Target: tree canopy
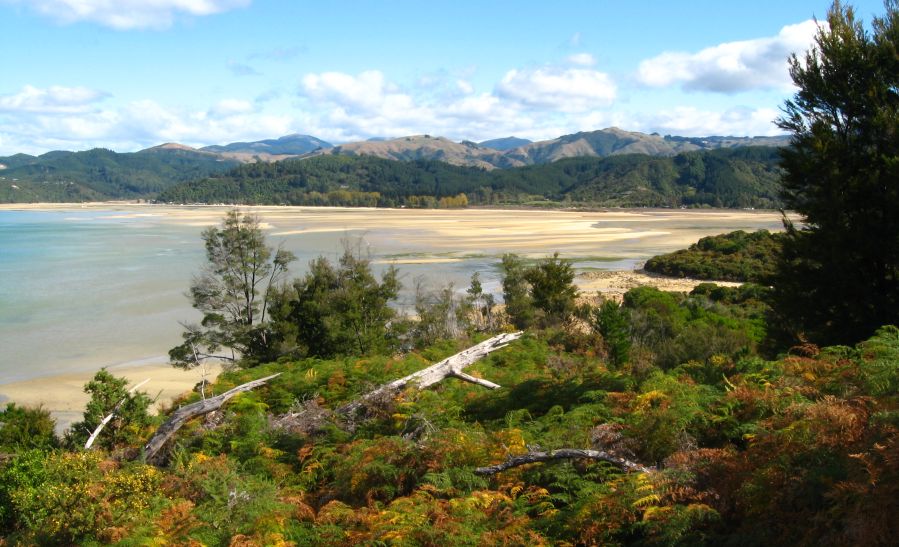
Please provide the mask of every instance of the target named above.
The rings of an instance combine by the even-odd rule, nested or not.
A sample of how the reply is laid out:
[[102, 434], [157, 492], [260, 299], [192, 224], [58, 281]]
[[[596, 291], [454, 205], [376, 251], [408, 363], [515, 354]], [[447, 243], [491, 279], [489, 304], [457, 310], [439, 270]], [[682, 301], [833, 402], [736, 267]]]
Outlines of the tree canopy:
[[775, 285], [777, 309], [795, 331], [819, 343], [851, 343], [871, 335], [879, 325], [899, 322], [899, 52], [899, 3], [888, 0], [885, 15], [875, 18], [869, 33], [850, 7], [835, 2], [828, 14], [827, 25], [820, 25], [813, 47], [803, 56], [791, 58], [791, 77], [799, 90], [786, 104], [778, 126], [792, 133], [792, 146], [783, 150], [783, 198], [786, 208], [802, 214], [802, 229], [789, 224]]
[[257, 217], [232, 210], [226, 214], [221, 227], [211, 227], [203, 232], [207, 262], [202, 272], [194, 278], [190, 291], [193, 307], [204, 314], [200, 325], [185, 325], [184, 342], [169, 352], [173, 363], [188, 368], [196, 365], [222, 348], [231, 349], [231, 355], [223, 354], [214, 356], [233, 360], [238, 356], [258, 357], [269, 356], [271, 345], [266, 326], [270, 292], [286, 274], [288, 264], [295, 259], [294, 254], [282, 249], [273, 249], [267, 245]]

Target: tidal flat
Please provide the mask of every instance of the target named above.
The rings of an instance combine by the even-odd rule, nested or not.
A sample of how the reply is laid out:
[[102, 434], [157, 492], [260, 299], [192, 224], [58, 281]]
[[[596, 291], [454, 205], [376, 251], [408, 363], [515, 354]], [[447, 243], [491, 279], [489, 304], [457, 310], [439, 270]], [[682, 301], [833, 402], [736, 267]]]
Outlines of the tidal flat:
[[[181, 322], [199, 318], [184, 294], [205, 260], [201, 230], [218, 224], [229, 207], [98, 203], [90, 204], [0, 205], [0, 382], [0, 394], [23, 403], [36, 401], [16, 396], [16, 384], [30, 380], [31, 394], [40, 395], [32, 380], [63, 375], [85, 379], [101, 367], [127, 368], [166, 364], [166, 350], [180, 342]], [[513, 252], [534, 260], [558, 252], [582, 272], [609, 271], [629, 272], [651, 256], [683, 248], [702, 237], [734, 230], [782, 229], [780, 213], [772, 211], [615, 209], [594, 211], [490, 209], [444, 210], [286, 207], [240, 207], [259, 216], [270, 245], [281, 245], [298, 255], [290, 274], [302, 276], [309, 261], [320, 255], [337, 258], [343, 240], [360, 241], [378, 269], [395, 263], [407, 290], [419, 279], [436, 288], [449, 283], [464, 291], [472, 273], [479, 271], [486, 291], [501, 293], [497, 265], [503, 253]], [[577, 278], [585, 291], [597, 289], [595, 274]], [[185, 389], [198, 379], [188, 373], [183, 380]], [[152, 382], [144, 389], [155, 394]]]

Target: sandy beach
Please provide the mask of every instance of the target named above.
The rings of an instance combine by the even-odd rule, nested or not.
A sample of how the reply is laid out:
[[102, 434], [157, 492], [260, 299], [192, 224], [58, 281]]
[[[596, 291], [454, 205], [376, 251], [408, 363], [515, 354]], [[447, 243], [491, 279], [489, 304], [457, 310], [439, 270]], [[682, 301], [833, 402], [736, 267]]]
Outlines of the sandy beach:
[[[263, 221], [263, 228], [271, 239], [313, 233], [372, 231], [384, 232], [403, 231], [403, 247], [425, 246], [459, 256], [475, 252], [519, 252], [525, 255], [543, 256], [550, 248], [567, 255], [596, 253], [597, 244], [629, 240], [637, 251], [645, 240], [655, 246], [684, 246], [697, 240], [696, 233], [704, 234], [709, 230], [702, 228], [671, 231], [668, 224], [687, 220], [705, 224], [733, 225], [743, 223], [752, 225], [764, 222], [779, 223], [780, 213], [771, 211], [739, 210], [697, 210], [657, 209], [585, 211], [522, 209], [399, 209], [273, 206], [241, 206], [240, 210], [257, 214]], [[165, 206], [149, 204], [112, 203], [66, 204], [0, 204], [0, 210], [119, 212], [120, 218], [143, 218], [159, 222], [201, 227], [217, 225], [230, 206]], [[384, 243], [376, 233], [374, 244]]]
[[[652, 286], [664, 291], [689, 293], [698, 285], [709, 281], [687, 278], [674, 278], [661, 276], [645, 272], [640, 270], [632, 271], [597, 271], [583, 272], [577, 275], [575, 282], [582, 294], [586, 295], [599, 292], [606, 298], [618, 301], [622, 300], [625, 293], [631, 289], [641, 286]], [[732, 287], [741, 285], [741, 283], [721, 281], [714, 282], [719, 285]]]
[[[35, 407], [40, 406], [50, 411], [57, 421], [58, 432], [68, 428], [70, 424], [81, 419], [85, 406], [91, 397], [83, 390], [85, 384], [93, 378], [95, 372], [75, 372], [0, 385], [0, 396], [4, 402], [11, 401], [23, 406]], [[114, 375], [128, 379], [130, 386], [149, 379], [140, 389], [156, 400], [154, 410], [170, 402], [174, 398], [192, 389], [202, 379], [198, 371], [187, 371], [167, 365], [114, 366], [107, 370]], [[221, 366], [215, 365], [210, 367], [209, 381], [213, 379], [221, 372]]]
[[[376, 264], [422, 265], [435, 271], [474, 259], [483, 265], [496, 262], [503, 253], [512, 252], [535, 259], [557, 252], [584, 265], [575, 282], [584, 294], [600, 291], [608, 297], [619, 298], [631, 287], [648, 284], [667, 290], [688, 291], [701, 281], [658, 277], [632, 270], [647, 257], [687, 246], [703, 236], [738, 229], [777, 228], [781, 214], [771, 211], [723, 210], [605, 210], [599, 211], [488, 209], [445, 210], [348, 208], [327, 208], [258, 206], [239, 208], [258, 214], [270, 242], [296, 242], [306, 234], [331, 234], [330, 239], [364, 236], [367, 243], [378, 252], [373, 258]], [[82, 204], [0, 204], [0, 211], [28, 211], [77, 212], [80, 220], [94, 212], [104, 219], [125, 219], [156, 226], [182, 226], [201, 227], [218, 225], [229, 206], [165, 206], [116, 202]], [[89, 369], [81, 372], [43, 373], [39, 377], [0, 385], [0, 397], [24, 405], [42, 405], [53, 413], [62, 428], [79, 418], [88, 398], [82, 387], [94, 374]], [[111, 371], [135, 383], [152, 378], [142, 389], [163, 403], [191, 388], [200, 380], [197, 373], [175, 369], [158, 361], [152, 365], [110, 367]], [[150, 349], [132, 348], [134, 355], [114, 355], [125, 347], [122, 341], [104, 349], [97, 347], [80, 359], [94, 359], [93, 371], [104, 363], [132, 362], [164, 353], [168, 348], [163, 345]], [[57, 370], [84, 363], [76, 360]], [[183, 296], [176, 294], [172, 299], [182, 303]]]

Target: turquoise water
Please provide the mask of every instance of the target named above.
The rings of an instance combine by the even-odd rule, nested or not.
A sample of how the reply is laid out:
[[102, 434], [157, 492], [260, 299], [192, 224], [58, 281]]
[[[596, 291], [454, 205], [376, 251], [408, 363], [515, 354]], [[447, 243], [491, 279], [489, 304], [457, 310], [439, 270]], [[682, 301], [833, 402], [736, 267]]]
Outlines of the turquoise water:
[[[128, 216], [119, 212], [25, 211], [0, 211], [0, 384], [64, 372], [91, 370], [123, 364], [166, 362], [166, 350], [180, 342], [180, 321], [197, 321], [200, 315], [191, 307], [185, 294], [193, 276], [204, 262], [201, 234], [203, 227], [171, 223], [152, 216]], [[400, 272], [405, 285], [411, 289], [417, 276], [427, 276], [435, 285], [451, 281], [463, 288], [474, 270], [485, 270], [489, 286], [499, 286], [490, 279], [495, 260], [487, 256], [456, 263], [440, 264], [439, 271], [428, 265], [403, 265]], [[362, 237], [366, 232], [352, 230], [335, 232], [302, 234], [270, 239], [282, 242], [299, 257], [292, 267], [294, 274], [300, 274], [311, 259], [322, 254], [336, 259], [343, 238]], [[391, 254], [374, 259], [389, 262]], [[375, 238], [396, 236], [382, 233]], [[376, 271], [386, 264], [376, 264]]]
[[163, 361], [166, 350], [179, 335], [178, 320], [194, 317], [183, 294], [192, 273], [203, 261], [202, 249], [198, 244], [201, 228], [158, 224], [138, 218], [122, 219], [111, 213], [35, 212], [1, 211], [0, 217], [0, 383], [74, 370], [91, 370], [124, 362], [144, 360]]
[[[203, 223], [168, 216], [178, 208], [134, 208], [33, 211], [0, 210], [0, 384], [64, 372], [96, 370], [104, 366], [166, 361], [167, 350], [180, 342], [181, 321], [196, 321], [199, 317], [184, 294], [205, 260], [201, 236], [204, 222], [216, 224], [224, 213], [212, 208]], [[359, 210], [307, 209], [261, 213], [261, 220], [274, 222], [267, 241], [282, 244], [298, 256], [291, 275], [301, 275], [309, 261], [320, 254], [336, 259], [343, 239], [364, 237], [378, 271], [394, 260], [398, 261], [402, 281], [407, 290], [400, 308], [409, 309], [410, 292], [418, 279], [435, 288], [452, 282], [459, 291], [466, 289], [472, 272], [480, 271], [485, 291], [500, 293], [497, 265], [507, 243], [477, 244], [482, 237], [490, 240], [491, 228], [474, 228], [463, 237], [432, 230], [431, 216], [396, 210], [369, 212], [366, 221], [357, 220]], [[548, 241], [538, 233], [516, 232], [503, 241], [517, 241], [514, 252], [541, 257], [559, 249], [580, 268], [621, 270], [656, 254], [671, 251], [702, 236], [738, 229], [777, 228], [781, 225], [775, 214], [734, 221], [718, 214], [641, 213], [631, 219], [591, 213], [582, 238], [559, 236]], [[602, 242], [594, 241], [590, 229], [606, 227], [630, 230], [663, 229], [668, 236], [638, 237]], [[453, 222], [466, 222], [475, 218], [514, 218], [523, 214], [514, 211], [456, 213]], [[412, 258], [447, 260], [434, 263], [402, 264]]]

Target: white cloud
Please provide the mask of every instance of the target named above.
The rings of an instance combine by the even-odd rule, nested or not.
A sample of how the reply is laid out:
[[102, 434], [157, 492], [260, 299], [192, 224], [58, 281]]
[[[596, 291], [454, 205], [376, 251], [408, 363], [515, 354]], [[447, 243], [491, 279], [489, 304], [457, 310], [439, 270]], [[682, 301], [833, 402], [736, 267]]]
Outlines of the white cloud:
[[611, 105], [616, 96], [616, 85], [607, 74], [595, 70], [570, 68], [545, 67], [534, 69], [512, 70], [507, 72], [496, 88], [499, 96], [517, 101], [528, 106], [563, 112], [581, 112]]
[[82, 21], [89, 21], [120, 30], [143, 28], [160, 29], [170, 27], [177, 15], [206, 16], [249, 5], [252, 0], [3, 0], [9, 3], [22, 3], [39, 13], [66, 24]]
[[220, 101], [209, 111], [212, 116], [219, 117], [223, 117], [240, 114], [246, 114], [252, 112], [254, 109], [253, 104], [249, 101], [238, 99], [224, 99]]
[[566, 60], [571, 64], [582, 66], [592, 66], [596, 64], [596, 60], [591, 54], [587, 53], [579, 53], [571, 55]]
[[462, 79], [456, 80], [456, 85], [459, 91], [467, 95], [473, 94], [476, 91], [471, 83]]
[[206, 110], [188, 110], [168, 107], [151, 100], [138, 100], [116, 107], [102, 109], [34, 110], [28, 109], [0, 110], [0, 136], [2, 140], [1, 155], [18, 152], [41, 153], [51, 149], [81, 150], [96, 147], [105, 147], [120, 151], [131, 151], [166, 142], [178, 142], [194, 146], [274, 137], [297, 131], [295, 118], [280, 114], [272, 115], [256, 111], [251, 102], [238, 99], [225, 99]]
[[773, 108], [761, 108], [735, 107], [722, 112], [706, 110], [686, 106], [660, 111], [648, 116], [642, 116], [635, 120], [630, 128], [647, 132], [656, 132], [681, 136], [696, 137], [719, 135], [724, 136], [770, 136], [784, 133], [772, 122], [781, 113]]
[[665, 87], [678, 84], [689, 90], [733, 93], [756, 89], [790, 89], [791, 82], [788, 71], [788, 59], [791, 53], [801, 53], [810, 47], [818, 27], [815, 21], [810, 20], [798, 24], [785, 26], [776, 36], [743, 41], [730, 42], [707, 48], [695, 53], [677, 52], [667, 52], [642, 62], [638, 69], [637, 77], [640, 82], [650, 87]]
[[84, 87], [73, 87], [53, 86], [42, 89], [26, 84], [18, 94], [0, 96], [0, 112], [36, 112], [51, 113], [82, 112], [90, 109], [92, 104], [99, 101], [109, 95], [103, 92]]

